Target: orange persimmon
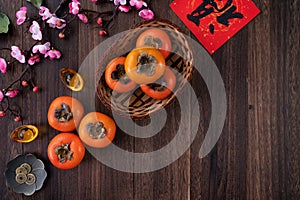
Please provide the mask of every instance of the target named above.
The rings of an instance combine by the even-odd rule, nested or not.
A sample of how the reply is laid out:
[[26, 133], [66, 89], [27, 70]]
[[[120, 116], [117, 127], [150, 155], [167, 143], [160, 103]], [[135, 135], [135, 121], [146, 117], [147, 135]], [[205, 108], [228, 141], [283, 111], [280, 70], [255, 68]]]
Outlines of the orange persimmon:
[[160, 50], [160, 51], [164, 57], [165, 58], [169, 55], [172, 49], [172, 44], [170, 38], [166, 32], [158, 28], [151, 28], [147, 30], [140, 34], [136, 42], [136, 47], [149, 46], [151, 46], [155, 48]]
[[140, 87], [143, 92], [149, 96], [153, 98], [158, 100], [162, 100], [169, 96], [175, 87], [176, 85], [176, 77], [174, 73], [167, 67], [166, 66], [165, 72], [162, 78], [157, 81], [157, 83], [153, 83], [141, 85]]
[[61, 96], [52, 101], [52, 102], [49, 107], [48, 112], [48, 122], [50, 126], [59, 131], [64, 132], [69, 132], [75, 130], [76, 126], [77, 125], [78, 125], [84, 113], [84, 109], [81, 103], [76, 99], [72, 97], [68, 96]]
[[78, 136], [78, 135], [71, 133], [61, 133], [57, 135], [50, 141], [50, 142], [48, 146], [48, 157], [51, 163], [56, 167], [60, 169], [64, 169], [65, 170], [74, 168], [80, 164], [85, 154], [85, 148], [82, 142]]
[[125, 57], [117, 57], [109, 62], [106, 68], [105, 73], [105, 80], [108, 86], [113, 90], [119, 93], [121, 93], [128, 92], [132, 90], [136, 87], [136, 83], [133, 81], [126, 75], [124, 67]]
[[140, 47], [142, 48], [137, 48], [132, 50], [127, 56], [124, 64], [126, 73], [130, 79], [139, 84], [146, 84], [151, 83], [155, 81], [161, 77], [164, 73], [165, 69], [165, 60], [163, 56], [160, 52], [160, 51], [152, 47]]
[[108, 146], [113, 140], [115, 136], [116, 132], [116, 125], [113, 119], [106, 115], [98, 112], [92, 112], [85, 115], [81, 121], [78, 131], [79, 136], [84, 143], [92, 147], [98, 148], [102, 148]]

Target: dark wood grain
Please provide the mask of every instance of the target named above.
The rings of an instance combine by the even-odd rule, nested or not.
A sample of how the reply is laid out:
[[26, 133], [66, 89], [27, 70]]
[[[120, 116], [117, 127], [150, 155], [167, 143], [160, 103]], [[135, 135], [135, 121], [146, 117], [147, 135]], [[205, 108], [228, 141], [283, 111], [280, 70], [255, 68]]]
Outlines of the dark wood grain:
[[[175, 162], [164, 168], [154, 172], [136, 174], [121, 172], [106, 166], [95, 159], [91, 154], [87, 152], [82, 164], [73, 170], [61, 171], [52, 166], [47, 157], [47, 144], [58, 133], [47, 125], [47, 109], [53, 99], [61, 95], [71, 95], [70, 91], [60, 82], [58, 74], [61, 67], [72, 67], [77, 69], [92, 49], [106, 39], [99, 36], [93, 26], [75, 22], [72, 26], [71, 36], [64, 40], [60, 40], [56, 31], [46, 34], [55, 47], [63, 52], [63, 58], [59, 61], [46, 61], [36, 67], [34, 74], [36, 82], [41, 88], [40, 93], [33, 93], [28, 90], [13, 101], [22, 106], [25, 124], [37, 124], [41, 134], [35, 142], [23, 145], [12, 142], [9, 137], [10, 132], [19, 125], [8, 116], [0, 119], [1, 134], [0, 147], [0, 174], [4, 173], [7, 162], [20, 153], [34, 153], [45, 162], [48, 177], [42, 189], [30, 197], [16, 194], [6, 187], [4, 177], [0, 178], [0, 199], [108, 199], [116, 200], [179, 199], [278, 199], [295, 200], [300, 199], [300, 123], [299, 85], [300, 69], [300, 20], [299, 16], [300, 4], [298, 0], [276, 1], [254, 0], [255, 4], [263, 11], [258, 16], [217, 51], [212, 57], [219, 69], [225, 85], [227, 97], [227, 112], [225, 124], [222, 134], [216, 146], [205, 158], [199, 159], [198, 154], [209, 124], [211, 113], [210, 97], [205, 83], [200, 74], [195, 73], [191, 81], [199, 102], [201, 116], [198, 133], [190, 148]], [[148, 139], [138, 139], [130, 136], [118, 129], [115, 144], [130, 152], [148, 152], [159, 149], [170, 142], [176, 133], [180, 117], [180, 107], [177, 101], [166, 107], [168, 114], [168, 123], [158, 135]], [[24, 33], [26, 26], [16, 27], [15, 11], [25, 4], [25, 1], [13, 1], [3, 0], [0, 5], [0, 11], [7, 13], [13, 25], [9, 34], [0, 34], [0, 47], [8, 47], [14, 44], [28, 48], [33, 43], [29, 35]], [[172, 1], [152, 1], [151, 6], [157, 17], [167, 19], [178, 25], [185, 32], [193, 36], [168, 6]], [[110, 36], [126, 30], [142, 20], [134, 12], [129, 14], [119, 14], [110, 32]], [[16, 65], [5, 75], [0, 76], [0, 89], [19, 75], [22, 70], [20, 65]], [[83, 6], [92, 9], [104, 10], [111, 9], [114, 5], [108, 4], [100, 8], [87, 1], [82, 1]], [[111, 113], [98, 101], [95, 109], [105, 113]], [[44, 1], [53, 10], [60, 2], [56, 1]], [[192, 126], [186, 124], [187, 137]], [[145, 120], [137, 122], [141, 125], [149, 123]], [[191, 120], [192, 114], [189, 119], [184, 119], [187, 123]], [[35, 10], [31, 7], [30, 12]]]

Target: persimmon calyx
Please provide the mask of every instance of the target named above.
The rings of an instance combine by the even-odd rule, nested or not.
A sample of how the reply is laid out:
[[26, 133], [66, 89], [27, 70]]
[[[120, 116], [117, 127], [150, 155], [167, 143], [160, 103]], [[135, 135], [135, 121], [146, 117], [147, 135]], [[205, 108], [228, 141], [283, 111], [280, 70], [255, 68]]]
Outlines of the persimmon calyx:
[[144, 73], [148, 76], [153, 76], [155, 72], [155, 68], [157, 64], [157, 59], [153, 56], [146, 53], [148, 52], [141, 52], [138, 58], [137, 73], [141, 74]]
[[147, 36], [146, 38], [145, 36], [144, 43], [145, 45], [150, 46], [151, 46], [158, 49], [162, 47], [162, 42], [159, 38], [155, 38], [151, 36]]
[[54, 115], [56, 119], [60, 122], [67, 122], [73, 118], [73, 115], [70, 108], [67, 104], [63, 103], [62, 103], [60, 108], [55, 109]]
[[106, 128], [105, 128], [103, 123], [101, 122], [96, 122], [95, 124], [91, 123], [88, 123], [85, 128], [86, 128], [86, 130], [89, 134], [89, 136], [93, 139], [101, 139], [105, 137], [106, 135]]
[[70, 149], [70, 148], [69, 144], [62, 144], [61, 146], [57, 146], [54, 150], [57, 155], [59, 159], [60, 164], [61, 163], [65, 163], [68, 160], [72, 160], [73, 156], [73, 152]]
[[119, 80], [122, 84], [126, 84], [130, 82], [130, 80], [126, 73], [125, 72], [124, 66], [123, 64], [119, 64], [116, 66], [116, 70], [112, 72], [111, 77], [114, 80]]

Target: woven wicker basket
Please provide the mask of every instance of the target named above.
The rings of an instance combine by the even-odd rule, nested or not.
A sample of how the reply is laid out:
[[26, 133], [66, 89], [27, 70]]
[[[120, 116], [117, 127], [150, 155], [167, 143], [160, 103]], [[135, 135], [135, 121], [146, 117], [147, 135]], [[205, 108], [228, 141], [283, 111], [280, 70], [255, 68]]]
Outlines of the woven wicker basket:
[[[129, 116], [134, 119], [145, 118], [150, 114], [160, 109], [170, 103], [183, 88], [192, 75], [193, 67], [193, 55], [188, 43], [183, 33], [173, 24], [165, 20], [156, 20], [148, 21], [135, 26], [121, 38], [109, 49], [104, 57], [100, 62], [96, 74], [96, 82], [97, 94], [102, 103], [109, 109], [120, 115]], [[145, 94], [138, 88], [132, 93], [123, 93], [121, 94], [113, 92], [107, 85], [103, 76], [106, 65], [114, 58], [120, 56], [126, 56], [131, 50], [135, 48], [135, 43], [137, 38], [141, 33], [149, 28], [154, 28], [152, 27], [160, 28], [167, 32], [172, 42], [172, 52], [166, 59], [166, 65], [178, 71], [180, 75], [177, 75], [177, 84], [172, 94], [164, 100], [157, 100], [150, 97]]]

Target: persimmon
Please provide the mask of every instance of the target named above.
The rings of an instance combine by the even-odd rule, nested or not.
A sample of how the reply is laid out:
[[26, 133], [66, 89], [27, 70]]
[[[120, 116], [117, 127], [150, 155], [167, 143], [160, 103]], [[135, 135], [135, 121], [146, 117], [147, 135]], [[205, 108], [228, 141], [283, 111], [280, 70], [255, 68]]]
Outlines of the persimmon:
[[50, 141], [50, 142], [48, 146], [48, 157], [51, 163], [56, 167], [60, 169], [64, 169], [65, 170], [74, 168], [80, 164], [85, 154], [85, 148], [82, 142], [78, 136], [78, 135], [71, 133], [61, 133], [57, 135]]
[[163, 56], [160, 52], [160, 51], [152, 47], [140, 47], [142, 48], [137, 48], [132, 50], [127, 56], [124, 64], [126, 73], [130, 79], [139, 84], [147, 84], [155, 81], [161, 77], [164, 73], [165, 69], [165, 60]]
[[64, 132], [70, 132], [76, 129], [76, 125], [78, 125], [84, 113], [84, 109], [81, 103], [76, 99], [72, 97], [68, 96], [60, 96], [53, 100], [49, 107], [48, 112], [48, 122], [51, 127], [59, 131]]
[[106, 115], [98, 112], [91, 112], [84, 116], [79, 126], [78, 132], [79, 136], [84, 143], [92, 147], [98, 148], [102, 148], [108, 146], [113, 140], [115, 136], [116, 132], [116, 125], [113, 119]]
[[157, 28], [150, 28], [140, 34], [136, 42], [136, 47], [149, 46], [151, 46], [159, 50], [165, 58], [169, 55], [172, 49], [172, 44], [170, 38], [166, 32], [161, 29]]
[[163, 77], [154, 83], [140, 85], [141, 90], [146, 94], [151, 97], [158, 100], [162, 100], [168, 97], [172, 92], [176, 85], [176, 77], [174, 73], [167, 67], [163, 76]]
[[125, 72], [124, 65], [125, 59], [127, 58], [120, 56], [122, 57], [118, 57], [110, 61], [107, 66], [105, 72], [105, 80], [108, 86], [113, 90], [119, 93], [121, 93], [128, 92], [132, 90], [136, 87], [136, 83], [129, 78]]

